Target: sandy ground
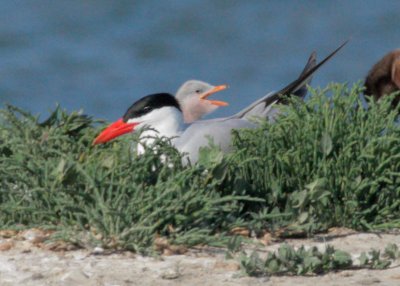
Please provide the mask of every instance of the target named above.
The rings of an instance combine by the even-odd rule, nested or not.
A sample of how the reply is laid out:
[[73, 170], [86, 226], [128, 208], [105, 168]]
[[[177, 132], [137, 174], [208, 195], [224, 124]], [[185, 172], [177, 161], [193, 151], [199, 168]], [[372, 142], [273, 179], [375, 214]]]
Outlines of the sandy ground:
[[[332, 273], [323, 276], [299, 277], [271, 277], [253, 278], [242, 275], [237, 261], [233, 260], [225, 260], [225, 251], [211, 248], [203, 249], [192, 249], [183, 255], [162, 256], [158, 258], [141, 256], [126, 252], [105, 255], [100, 249], [94, 251], [84, 250], [62, 251], [53, 251], [47, 250], [42, 247], [37, 247], [28, 239], [10, 242], [10, 239], [0, 239], [0, 286], [23, 285], [41, 286], [46, 285], [103, 285], [107, 286], [128, 285], [280, 285], [322, 285], [326, 286], [341, 285], [400, 285], [400, 268], [397, 264], [386, 270], [355, 270]], [[339, 233], [317, 236], [312, 239], [288, 239], [284, 241], [294, 246], [307, 245], [315, 245], [322, 248], [328, 243], [335, 247], [349, 252], [356, 258], [362, 251], [368, 251], [372, 248], [382, 249], [389, 243], [395, 243], [400, 245], [400, 234], [384, 234], [356, 233], [352, 232], [344, 233]], [[280, 242], [263, 247], [258, 251], [262, 254], [278, 248]]]

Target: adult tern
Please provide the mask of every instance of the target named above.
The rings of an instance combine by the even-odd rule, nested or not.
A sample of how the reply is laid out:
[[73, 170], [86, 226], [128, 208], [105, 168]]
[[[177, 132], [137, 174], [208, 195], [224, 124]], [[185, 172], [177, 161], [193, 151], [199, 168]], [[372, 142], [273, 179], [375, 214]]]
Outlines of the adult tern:
[[[110, 125], [96, 137], [93, 144], [105, 143], [117, 137], [140, 129], [146, 126], [151, 128], [145, 130], [140, 137], [141, 144], [151, 145], [155, 137], [170, 137], [172, 143], [181, 153], [185, 154], [184, 160], [188, 159], [193, 163], [197, 162], [198, 156], [199, 148], [208, 145], [210, 139], [226, 153], [231, 149], [231, 132], [233, 129], [250, 128], [254, 128], [258, 125], [249, 119], [249, 117], [257, 116], [269, 119], [274, 119], [276, 112], [274, 106], [280, 103], [284, 103], [285, 96], [291, 95], [304, 88], [307, 83], [313, 74], [317, 70], [340, 50], [347, 42], [345, 42], [318, 64], [304, 71], [299, 78], [295, 80], [277, 92], [273, 92], [263, 97], [236, 114], [229, 117], [196, 121], [191, 124], [185, 124], [183, 120], [183, 116], [181, 107], [177, 99], [170, 94], [166, 93], [151, 94], [140, 99], [130, 106], [123, 117]], [[138, 150], [139, 153], [144, 152], [139, 143]], [[313, 61], [315, 56], [313, 53], [309, 61]]]

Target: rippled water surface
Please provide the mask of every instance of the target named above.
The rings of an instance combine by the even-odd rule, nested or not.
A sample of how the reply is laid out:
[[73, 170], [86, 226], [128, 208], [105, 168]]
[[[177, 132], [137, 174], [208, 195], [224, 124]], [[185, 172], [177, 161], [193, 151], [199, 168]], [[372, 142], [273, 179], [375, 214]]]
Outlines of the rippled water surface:
[[2, 0], [0, 4], [0, 104], [10, 103], [44, 115], [58, 103], [69, 110], [82, 109], [93, 116], [112, 120], [120, 116], [133, 101], [147, 94], [163, 91], [173, 92], [187, 79], [200, 79], [216, 84], [229, 83], [230, 89], [218, 95], [219, 99], [230, 101], [231, 105], [218, 111], [214, 116], [222, 116], [232, 113], [269, 91], [278, 89], [297, 76], [311, 52], [315, 49], [321, 59], [345, 40], [351, 38], [350, 42], [340, 54], [324, 67], [314, 78], [313, 86], [325, 86], [329, 81], [350, 82], [363, 78], [373, 63], [389, 50], [400, 47], [400, 1], [255, 1], [201, 0], [169, 1], [49, 0], [24, 1]]

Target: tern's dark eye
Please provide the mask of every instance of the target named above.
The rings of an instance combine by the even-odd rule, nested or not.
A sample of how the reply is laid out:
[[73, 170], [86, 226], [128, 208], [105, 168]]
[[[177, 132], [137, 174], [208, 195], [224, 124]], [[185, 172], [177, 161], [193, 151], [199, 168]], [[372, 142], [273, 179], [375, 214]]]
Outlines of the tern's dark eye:
[[201, 93], [201, 91], [202, 90], [198, 89], [194, 92], [199, 93]]
[[143, 109], [143, 111], [147, 111], [146, 112], [151, 110], [152, 108], [149, 106], [145, 106]]

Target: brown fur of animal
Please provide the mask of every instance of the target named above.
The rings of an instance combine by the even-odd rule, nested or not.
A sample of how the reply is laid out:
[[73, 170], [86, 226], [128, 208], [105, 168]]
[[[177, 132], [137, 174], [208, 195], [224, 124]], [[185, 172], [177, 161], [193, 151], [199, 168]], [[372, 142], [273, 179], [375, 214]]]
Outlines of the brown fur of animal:
[[[365, 88], [364, 94], [368, 96], [373, 96], [377, 100], [384, 96], [400, 90], [400, 49], [390, 52], [375, 64], [369, 72], [366, 78], [365, 84], [366, 90]], [[392, 103], [393, 107], [397, 106], [400, 100], [400, 95], [395, 97]]]

